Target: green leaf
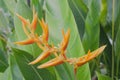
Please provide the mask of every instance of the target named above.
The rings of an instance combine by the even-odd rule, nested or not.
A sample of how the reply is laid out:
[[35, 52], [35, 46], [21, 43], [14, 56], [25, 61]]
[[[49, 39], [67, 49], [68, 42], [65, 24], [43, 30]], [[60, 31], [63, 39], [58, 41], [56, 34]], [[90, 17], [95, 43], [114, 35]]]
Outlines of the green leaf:
[[117, 33], [115, 44], [115, 58], [116, 62], [115, 60], [116, 64], [116, 69], [115, 67], [116, 71], [116, 75], [119, 79], [120, 77], [120, 72], [119, 74], [120, 69], [119, 66], [120, 68], [120, 26], [119, 24], [119, 29]]
[[[66, 32], [69, 27], [71, 31], [70, 36], [69, 44], [67, 50], [67, 56], [70, 57], [77, 57], [83, 55], [84, 55], [84, 51], [82, 45], [79, 35], [75, 21], [72, 13], [69, 7], [67, 0], [57, 0], [49, 1], [51, 0], [46, 0], [45, 8], [46, 16], [46, 20], [48, 24], [49, 28], [50, 36], [50, 42], [55, 44], [56, 45], [60, 44], [61, 41], [63, 37], [62, 36], [61, 30], [64, 29], [65, 31]], [[79, 69], [77, 73], [77, 78], [79, 79], [86, 80], [90, 80], [90, 73], [89, 68], [87, 63], [86, 65], [85, 65], [80, 68]], [[59, 74], [60, 75], [65, 72], [68, 72], [64, 75], [70, 76], [69, 77], [65, 79], [61, 76], [62, 78], [62, 80], [74, 80], [73, 69], [72, 70], [69, 66], [71, 65], [65, 65], [67, 66], [62, 65], [61, 69], [63, 70], [61, 72], [59, 69], [57, 70]], [[68, 70], [63, 69], [66, 67], [68, 67]]]
[[0, 12], [0, 33], [5, 33], [6, 34], [10, 32], [9, 23], [8, 17], [6, 16], [4, 11], [1, 9]]
[[103, 26], [107, 25], [106, 24], [107, 16], [107, 0], [101, 0], [101, 7], [103, 8], [101, 8], [100, 21]]
[[82, 39], [84, 32], [85, 21], [87, 12], [88, 12], [88, 8], [87, 7], [84, 3], [83, 0], [68, 0], [70, 7], [71, 8], [74, 15], [75, 19], [79, 32], [79, 33], [81, 37], [81, 39]]
[[10, 67], [8, 67], [4, 73], [0, 73], [0, 80], [12, 80], [11, 72], [10, 71]]
[[101, 27], [100, 30], [100, 45], [104, 45], [103, 44], [107, 45], [107, 46], [104, 51], [104, 52], [101, 57], [101, 60], [98, 62], [101, 62], [105, 64], [106, 66], [106, 68], [108, 75], [112, 75], [111, 74], [112, 67], [109, 65], [112, 65], [111, 61], [112, 62], [111, 58], [112, 60], [112, 54], [111, 56], [112, 52], [112, 46], [109, 40], [109, 38], [103, 29], [103, 27]]
[[39, 19], [42, 19], [43, 17], [43, 13], [42, 9], [43, 11], [42, 7], [43, 3], [38, 0], [31, 0], [32, 6], [34, 6], [36, 9], [37, 10]]
[[10, 67], [9, 65], [12, 77], [12, 80], [24, 80], [24, 78], [21, 73], [18, 66], [14, 56], [11, 54], [9, 56]]
[[8, 64], [6, 56], [4, 52], [0, 49], [0, 72], [4, 72], [8, 66]]
[[120, 0], [116, 0], [115, 3], [114, 12], [115, 10], [114, 14], [115, 20], [115, 35], [117, 35], [118, 29], [119, 31], [120, 21]]
[[[18, 1], [16, 7], [16, 13], [17, 13], [27, 19], [30, 19], [31, 22], [32, 16], [32, 12], [30, 8], [22, 1]], [[15, 30], [17, 37], [17, 41], [21, 41], [27, 39], [27, 38], [22, 28], [22, 23], [21, 22], [15, 14], [14, 21], [15, 26]], [[28, 52], [31, 54], [35, 57], [39, 55], [41, 51], [40, 50], [37, 45], [36, 47], [36, 44], [31, 44], [33, 45], [29, 45], [25, 46], [27, 45], [22, 46], [18, 46], [19, 48]], [[37, 32], [39, 32], [40, 35], [41, 31], [41, 30], [39, 26], [37, 26], [37, 30], [36, 28]]]
[[14, 6], [16, 6], [16, 2], [15, 1], [17, 0], [10, 0], [12, 1], [7, 0], [3, 0], [9, 11], [14, 14], [14, 11], [16, 7]]
[[87, 15], [87, 17], [85, 23], [85, 33], [83, 37], [83, 45], [86, 52], [89, 50], [93, 51], [94, 50], [97, 48], [98, 48], [99, 44], [99, 35], [100, 31], [99, 26], [100, 10], [100, 1], [98, 0], [91, 0], [89, 7], [88, 5], [89, 11]]
[[113, 80], [108, 76], [104, 75], [97, 72], [96, 72], [98, 79], [99, 80]]
[[5, 10], [6, 11], [7, 11], [6, 4], [5, 6], [4, 0], [0, 0], [0, 8]]
[[28, 65], [29, 62], [33, 60], [33, 57], [28, 53], [21, 50], [15, 49], [13, 49], [13, 52], [17, 63], [21, 72], [25, 79], [26, 80], [49, 80], [47, 79], [51, 80], [55, 80], [55, 76], [52, 74], [51, 74], [49, 70], [45, 69], [37, 69], [37, 66]]

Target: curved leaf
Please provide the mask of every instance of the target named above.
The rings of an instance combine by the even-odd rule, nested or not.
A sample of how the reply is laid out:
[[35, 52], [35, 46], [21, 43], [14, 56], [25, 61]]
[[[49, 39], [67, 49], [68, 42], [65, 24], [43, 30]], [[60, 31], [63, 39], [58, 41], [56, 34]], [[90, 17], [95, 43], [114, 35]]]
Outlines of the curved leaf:
[[101, 0], [101, 7], [103, 8], [101, 8], [100, 21], [103, 26], [105, 26], [107, 17], [107, 0]]
[[51, 73], [50, 74], [49, 70], [45, 69], [37, 69], [37, 66], [28, 65], [29, 62], [33, 60], [33, 57], [28, 53], [21, 50], [15, 49], [13, 49], [13, 52], [17, 63], [21, 72], [25, 79], [26, 80], [49, 80], [47, 79], [51, 80], [55, 80], [55, 76]]
[[[79, 35], [75, 21], [72, 13], [69, 7], [67, 0], [57, 0], [49, 1], [51, 0], [46, 0], [45, 10], [46, 12], [46, 20], [48, 24], [50, 32], [50, 38], [51, 42], [55, 44], [55, 45], [59, 44], [63, 37], [62, 36], [61, 30], [64, 29], [66, 32], [69, 27], [71, 31], [70, 37], [70, 41], [69, 41], [67, 56], [70, 57], [77, 57], [83, 55], [84, 55], [84, 51], [82, 45]], [[80, 68], [79, 69], [77, 74], [77, 78], [79, 79], [86, 80], [90, 80], [90, 73], [89, 68], [87, 63], [86, 65], [85, 65]], [[60, 75], [65, 72], [67, 72], [66, 75], [69, 76], [69, 77], [65, 79], [62, 76], [62, 80], [74, 80], [74, 79], [73, 71], [71, 71], [70, 65], [65, 65], [67, 66], [62, 65], [60, 66], [62, 70], [62, 72], [59, 70], [57, 70]], [[63, 68], [65, 68], [66, 66], [68, 70], [62, 69]]]
[[87, 7], [89, 7], [89, 11], [87, 15], [87, 17], [85, 23], [85, 33], [83, 37], [83, 45], [85, 49], [86, 53], [89, 49], [92, 50], [96, 50], [94, 49], [98, 48], [99, 44], [99, 31], [100, 33], [99, 24], [100, 10], [100, 1], [98, 0], [91, 0], [91, 2], [89, 6]]
[[76, 22], [79, 32], [79, 33], [81, 37], [81, 39], [82, 39], [84, 32], [85, 21], [88, 10], [87, 6], [84, 4], [83, 0], [68, 0], [70, 7], [71, 8], [75, 18]]
[[12, 80], [24, 80], [24, 78], [21, 73], [18, 66], [14, 56], [11, 54], [9, 55], [10, 65], [10, 69], [12, 77]]

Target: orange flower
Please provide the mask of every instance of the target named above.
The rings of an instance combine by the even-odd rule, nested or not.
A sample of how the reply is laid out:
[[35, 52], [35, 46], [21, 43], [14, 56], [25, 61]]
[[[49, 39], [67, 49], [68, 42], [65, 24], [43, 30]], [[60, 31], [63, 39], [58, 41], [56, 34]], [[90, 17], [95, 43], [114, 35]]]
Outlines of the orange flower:
[[59, 56], [55, 56], [57, 57], [39, 66], [37, 67], [40, 68], [44, 68], [52, 66], [54, 66], [64, 63], [67, 58], [65, 54], [65, 51], [67, 47], [69, 41], [70, 35], [70, 29], [68, 29], [65, 35], [63, 30], [62, 32], [63, 34], [63, 39], [60, 46], [60, 55]]
[[88, 51], [88, 53], [86, 55], [79, 58], [71, 58], [67, 60], [69, 63], [74, 65], [74, 69], [76, 73], [76, 69], [80, 66], [81, 66], [91, 60], [98, 56], [101, 52], [102, 53], [106, 46], [107, 45], [105, 45], [101, 47], [92, 52]]
[[35, 64], [46, 58], [52, 54], [56, 55], [54, 56], [56, 57], [47, 62], [37, 67], [40, 68], [46, 68], [51, 66], [55, 66], [61, 64], [65, 62], [67, 62], [75, 66], [74, 67], [75, 74], [77, 69], [80, 65], [81, 66], [91, 60], [98, 56], [101, 52], [102, 53], [106, 46], [105, 45], [99, 48], [92, 52], [88, 51], [88, 54], [85, 55], [81, 57], [77, 58], [67, 58], [66, 54], [65, 56], [67, 46], [68, 46], [69, 41], [70, 37], [70, 30], [69, 28], [65, 34], [63, 29], [62, 32], [63, 36], [63, 40], [61, 42], [59, 47], [55, 47], [53, 44], [52, 46], [48, 44], [49, 32], [48, 25], [44, 22], [43, 18], [40, 22], [40, 19], [39, 22], [41, 26], [43, 32], [42, 35], [38, 36], [35, 32], [37, 25], [38, 18], [37, 13], [36, 14], [34, 7], [33, 10], [33, 19], [31, 23], [29, 22], [31, 21], [27, 20], [21, 16], [17, 14], [16, 14], [21, 21], [22, 23], [22, 27], [24, 31], [28, 38], [28, 39], [22, 41], [16, 42], [14, 43], [17, 44], [22, 45], [26, 45], [36, 43], [40, 49], [44, 50], [43, 51], [36, 59], [29, 63], [31, 65]]
[[[28, 64], [35, 64], [48, 57], [51, 53], [56, 53], [57, 51], [56, 48], [54, 48], [54, 46], [52, 46], [50, 49], [49, 46], [46, 46], [47, 48], [45, 49], [45, 51], [43, 51], [43, 53], [38, 58]], [[68, 31], [66, 32], [66, 34], [64, 35], [64, 38], [62, 42], [63, 45], [61, 45], [62, 47], [67, 47], [69, 39], [68, 39], [70, 35], [70, 30], [68, 29]], [[63, 50], [61, 51], [61, 56], [58, 57], [58, 56], [55, 55], [59, 59], [55, 61], [55, 62], [53, 61], [54, 59], [52, 61], [54, 64], [50, 63], [52, 67], [52, 65], [55, 65], [58, 64], [60, 60], [63, 60], [63, 59], [61, 59], [61, 56], [63, 56], [65, 58], [66, 57], [65, 54], [64, 54], [65, 52], [63, 50], [65, 50], [66, 48], [63, 49]], [[40, 22], [43, 25], [42, 22]], [[47, 63], [49, 65], [49, 63]], [[63, 61], [60, 61], [63, 62]], [[58, 61], [56, 62], [56, 61]], [[57, 63], [55, 64], [55, 63]], [[45, 25], [45, 24], [44, 24]], [[44, 26], [45, 27], [45, 26]], [[60, 57], [60, 58], [59, 57]], [[59, 60], [60, 59], [60, 60]]]
[[[21, 16], [17, 14], [16, 14], [19, 19], [21, 20], [23, 29], [28, 38], [29, 39], [23, 40], [25, 41], [15, 42], [15, 44], [24, 45], [31, 44], [35, 42], [36, 36], [34, 33], [35, 28], [36, 30], [37, 18], [37, 13], [34, 13], [32, 23], [30, 24], [29, 20], [27, 20]], [[29, 28], [29, 32], [28, 30]]]
[[49, 33], [47, 23], [46, 25], [43, 19], [40, 21], [39, 21], [42, 28], [43, 32], [42, 36], [39, 36], [38, 38], [37, 34], [34, 33], [35, 29], [36, 29], [38, 17], [36, 12], [35, 14], [35, 11], [33, 7], [33, 19], [31, 24], [29, 20], [27, 20], [21, 16], [17, 14], [16, 14], [20, 20], [21, 20], [23, 29], [28, 38], [28, 39], [22, 41], [16, 42], [14, 43], [17, 44], [22, 45], [26, 45], [34, 43], [38, 43], [37, 44], [43, 51], [44, 49], [43, 45], [47, 44], [48, 40]]

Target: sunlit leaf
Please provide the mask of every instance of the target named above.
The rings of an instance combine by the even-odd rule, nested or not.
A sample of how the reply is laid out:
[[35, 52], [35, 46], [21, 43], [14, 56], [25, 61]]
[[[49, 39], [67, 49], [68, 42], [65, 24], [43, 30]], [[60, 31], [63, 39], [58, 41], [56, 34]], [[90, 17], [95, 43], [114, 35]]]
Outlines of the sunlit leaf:
[[[61, 30], [64, 29], [66, 32], [69, 27], [71, 31], [69, 44], [68, 47], [67, 56], [72, 57], [77, 57], [84, 54], [84, 52], [81, 41], [79, 35], [75, 21], [72, 13], [69, 7], [67, 0], [54, 0], [51, 2], [50, 0], [46, 0], [46, 5], [45, 9], [46, 15], [46, 20], [48, 24], [50, 32], [50, 42], [55, 44], [55, 45], [59, 44], [63, 37], [62, 36]], [[77, 78], [79, 79], [86, 80], [90, 80], [90, 74], [88, 64], [85, 65], [80, 68], [79, 69], [77, 74]], [[72, 69], [67, 65], [66, 64], [67, 70], [68, 68], [66, 75], [70, 76], [69, 77], [65, 79], [62, 77], [63, 80], [74, 80], [73, 71], [71, 71]], [[63, 73], [64, 72], [66, 72], [64, 65], [62, 65], [60, 69], [60, 70], [57, 70], [60, 75]], [[63, 71], [61, 74], [61, 70], [64, 70]]]
[[99, 25], [100, 11], [100, 3], [99, 2], [101, 1], [97, 0], [91, 0], [91, 2], [89, 6], [88, 5], [89, 11], [87, 15], [87, 17], [85, 23], [85, 33], [83, 37], [83, 45], [85, 49], [86, 53], [89, 49], [92, 50], [96, 49], [99, 45], [99, 35], [100, 31], [99, 27], [100, 29]]

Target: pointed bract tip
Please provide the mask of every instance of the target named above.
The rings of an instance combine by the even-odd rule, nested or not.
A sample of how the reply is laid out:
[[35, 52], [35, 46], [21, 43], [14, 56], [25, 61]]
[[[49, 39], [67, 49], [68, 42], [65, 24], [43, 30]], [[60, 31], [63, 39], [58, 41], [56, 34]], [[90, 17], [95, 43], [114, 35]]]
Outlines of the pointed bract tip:
[[27, 25], [28, 23], [28, 21], [17, 13], [15, 13], [18, 18], [25, 24], [23, 25]]

